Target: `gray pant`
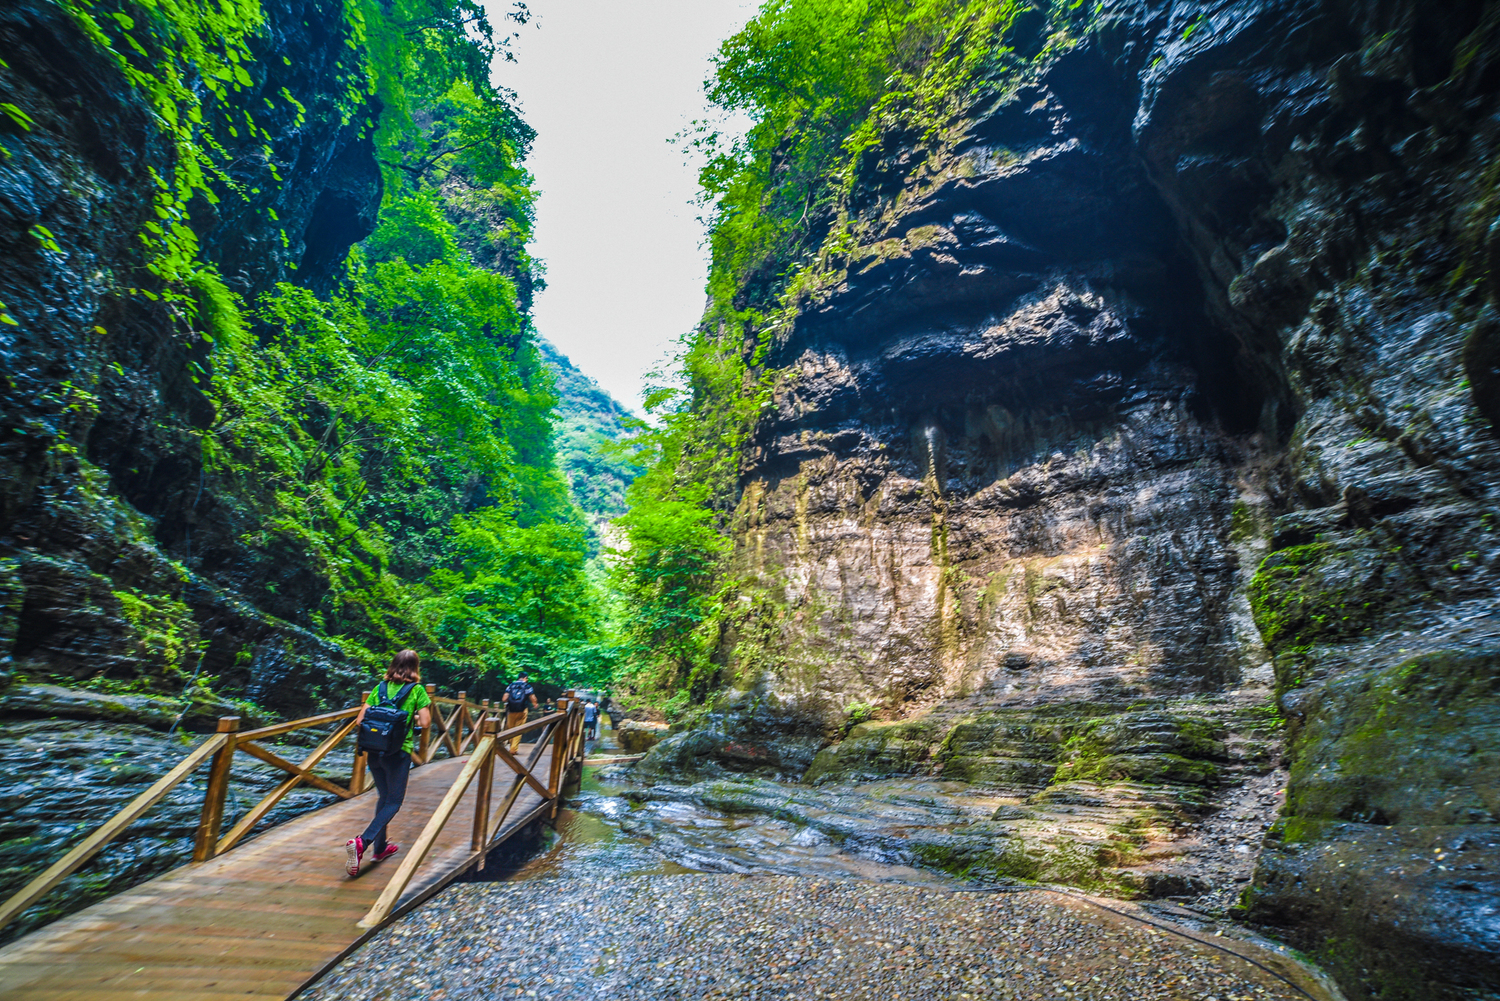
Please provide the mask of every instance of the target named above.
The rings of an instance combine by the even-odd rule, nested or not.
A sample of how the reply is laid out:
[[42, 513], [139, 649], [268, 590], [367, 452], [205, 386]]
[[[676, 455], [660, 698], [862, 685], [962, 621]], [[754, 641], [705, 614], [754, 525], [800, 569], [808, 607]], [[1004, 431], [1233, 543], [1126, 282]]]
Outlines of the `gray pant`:
[[373, 845], [377, 855], [387, 847], [386, 828], [401, 807], [404, 800], [411, 764], [410, 756], [405, 750], [387, 754], [367, 753], [367, 767], [378, 794], [378, 802], [375, 815], [362, 837], [367, 846]]

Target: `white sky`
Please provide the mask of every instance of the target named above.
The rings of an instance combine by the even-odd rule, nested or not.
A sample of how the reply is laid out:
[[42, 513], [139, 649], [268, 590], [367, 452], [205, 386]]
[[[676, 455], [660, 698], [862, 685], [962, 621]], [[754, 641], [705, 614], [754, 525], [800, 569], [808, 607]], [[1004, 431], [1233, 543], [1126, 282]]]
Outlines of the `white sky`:
[[[547, 289], [537, 297], [534, 313], [537, 329], [622, 403], [639, 411], [644, 374], [661, 365], [679, 336], [696, 325], [705, 303], [706, 250], [695, 204], [697, 163], [685, 164], [686, 152], [668, 140], [707, 112], [701, 87], [717, 44], [744, 24], [758, 8], [757, 0], [528, 0], [533, 17], [513, 46], [517, 63], [498, 62], [494, 81], [517, 92], [524, 118], [539, 133], [528, 164], [540, 188], [534, 254], [545, 262]], [[497, 32], [515, 29], [504, 17], [510, 0], [490, 0], [489, 7]]]

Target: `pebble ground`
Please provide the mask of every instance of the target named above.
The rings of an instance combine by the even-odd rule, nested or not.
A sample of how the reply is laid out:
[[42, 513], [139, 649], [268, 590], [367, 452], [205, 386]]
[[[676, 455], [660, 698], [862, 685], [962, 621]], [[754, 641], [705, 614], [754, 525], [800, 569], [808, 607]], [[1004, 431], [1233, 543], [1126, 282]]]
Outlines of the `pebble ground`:
[[1210, 947], [1099, 910], [1083, 901], [1043, 892], [975, 893], [841, 879], [695, 874], [460, 884], [383, 931], [300, 997], [309, 1001], [445, 1001], [522, 998], [634, 1001], [665, 999], [1000, 999], [1123, 1001], [1302, 1001], [1322, 991], [1305, 994], [1251, 964]]

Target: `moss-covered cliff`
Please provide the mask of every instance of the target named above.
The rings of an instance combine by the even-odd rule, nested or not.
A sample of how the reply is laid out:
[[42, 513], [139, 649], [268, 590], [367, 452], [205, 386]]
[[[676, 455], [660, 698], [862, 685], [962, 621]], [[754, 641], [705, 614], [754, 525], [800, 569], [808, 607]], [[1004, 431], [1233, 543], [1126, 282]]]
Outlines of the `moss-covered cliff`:
[[[774, 7], [722, 50], [714, 96], [755, 116], [758, 131], [705, 175], [719, 206], [712, 311], [685, 359], [685, 390], [658, 444], [664, 461], [642, 479], [626, 586], [660, 604], [662, 575], [675, 572], [682, 613], [645, 622], [668, 640], [641, 657], [636, 681], [702, 729], [667, 742], [646, 763], [669, 777], [756, 770], [844, 783], [895, 774], [951, 776], [1038, 802], [1080, 780], [1202, 790], [1187, 820], [1205, 827], [1246, 806], [1237, 744], [1285, 721], [1285, 807], [1251, 795], [1276, 817], [1240, 912], [1322, 957], [1356, 998], [1471, 998], [1498, 982], [1496, 781], [1500, 568], [1495, 526], [1500, 471], [1491, 262], [1500, 22], [1489, 4], [1106, 3], [917, 3], [889, 22], [873, 4], [795, 2]], [[1142, 699], [1175, 723], [1146, 740], [1129, 737]], [[795, 55], [810, 26], [844, 40]], [[1243, 710], [1211, 719], [1202, 700], [1229, 699]], [[1182, 834], [1156, 833], [1157, 846], [1199, 852]]]

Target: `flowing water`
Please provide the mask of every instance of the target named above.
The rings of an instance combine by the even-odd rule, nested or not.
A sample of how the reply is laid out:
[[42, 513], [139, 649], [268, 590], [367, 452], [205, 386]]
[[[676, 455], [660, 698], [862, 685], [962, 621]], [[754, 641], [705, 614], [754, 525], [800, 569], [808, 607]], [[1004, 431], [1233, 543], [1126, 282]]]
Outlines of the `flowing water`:
[[536, 836], [497, 851], [476, 878], [488, 881], [515, 881], [552, 877], [666, 875], [696, 872], [847, 877], [924, 886], [957, 888], [965, 884], [955, 878], [906, 866], [886, 864], [846, 852], [815, 829], [756, 813], [729, 813], [682, 801], [635, 801], [623, 795], [625, 787], [599, 775], [619, 772], [620, 766], [586, 768], [577, 794], [559, 812], [552, 830], [543, 826]]

